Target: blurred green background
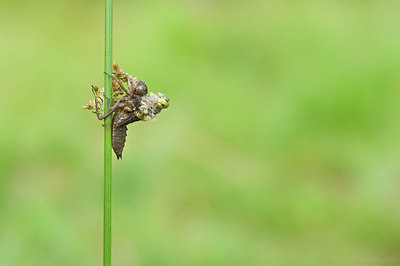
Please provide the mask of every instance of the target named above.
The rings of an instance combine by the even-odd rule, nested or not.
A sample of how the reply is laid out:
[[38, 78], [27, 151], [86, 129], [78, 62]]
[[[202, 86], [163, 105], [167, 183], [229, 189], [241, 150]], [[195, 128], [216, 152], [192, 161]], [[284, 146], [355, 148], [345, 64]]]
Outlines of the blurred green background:
[[[162, 113], [157, 121], [130, 125], [123, 161], [113, 161], [113, 265], [400, 265], [400, 90], [400, 1], [255, 1], [116, 1], [114, 5], [114, 59], [128, 72], [145, 81], [151, 91], [163, 92], [170, 97], [170, 108]], [[53, 1], [1, 1], [0, 6], [0, 122], [0, 265], [10, 266], [19, 265], [102, 265], [103, 135], [101, 123], [89, 112], [80, 108], [91, 98], [91, 84], [103, 85], [104, 39], [104, 1]]]

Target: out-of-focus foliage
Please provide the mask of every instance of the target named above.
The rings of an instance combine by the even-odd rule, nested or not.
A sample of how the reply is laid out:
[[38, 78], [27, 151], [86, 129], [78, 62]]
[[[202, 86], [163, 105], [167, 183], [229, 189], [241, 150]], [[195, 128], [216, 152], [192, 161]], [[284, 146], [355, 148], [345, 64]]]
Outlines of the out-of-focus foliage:
[[[113, 262], [117, 265], [399, 265], [400, 233], [400, 163], [400, 21], [398, 1], [115, 1], [114, 40], [114, 60], [123, 65], [126, 71], [145, 81], [151, 91], [167, 93], [171, 106], [154, 122], [140, 122], [129, 128], [124, 160], [113, 163]], [[103, 131], [100, 122], [81, 108], [91, 96], [91, 85], [103, 83], [103, 34], [104, 14], [103, 1], [3, 1], [0, 6], [0, 102], [0, 264], [5, 266], [102, 265], [102, 195]]]

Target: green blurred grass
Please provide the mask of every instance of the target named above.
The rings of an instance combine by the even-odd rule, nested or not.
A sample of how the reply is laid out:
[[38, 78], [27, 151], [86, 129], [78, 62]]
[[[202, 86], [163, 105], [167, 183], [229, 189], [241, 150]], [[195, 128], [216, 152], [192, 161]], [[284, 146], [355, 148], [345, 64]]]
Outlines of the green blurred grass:
[[[127, 71], [146, 81], [151, 91], [163, 91], [171, 98], [171, 107], [155, 121], [130, 126], [123, 161], [113, 161], [113, 260], [116, 265], [396, 265], [400, 263], [399, 196], [400, 120], [398, 98], [400, 59], [399, 4], [394, 1], [333, 1], [329, 3], [312, 0], [308, 1], [115, 1], [114, 59]], [[102, 256], [102, 129], [95, 116], [79, 108], [91, 98], [90, 85], [103, 83], [103, 2], [92, 1], [14, 1], [1, 4], [0, 15], [1, 48], [0, 159], [0, 265], [100, 265]]]

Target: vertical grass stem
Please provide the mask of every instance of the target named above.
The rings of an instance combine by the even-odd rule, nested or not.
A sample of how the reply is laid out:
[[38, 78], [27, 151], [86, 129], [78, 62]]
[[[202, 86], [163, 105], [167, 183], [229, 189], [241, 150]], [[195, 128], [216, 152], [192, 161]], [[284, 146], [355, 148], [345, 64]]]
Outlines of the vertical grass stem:
[[[111, 147], [111, 140], [112, 136], [111, 127], [112, 119], [110, 115], [105, 119], [104, 126], [104, 197], [104, 219], [103, 224], [104, 228], [103, 237], [103, 266], [111, 266], [111, 179], [111, 162], [112, 164], [111, 156], [112, 152]], [[106, 73], [112, 73], [112, 30], [113, 0], [105, 0], [105, 63], [104, 68]], [[105, 75], [104, 78], [105, 96], [111, 99], [112, 97], [112, 80], [109, 76]], [[108, 110], [107, 104], [105, 105], [105, 114]]]

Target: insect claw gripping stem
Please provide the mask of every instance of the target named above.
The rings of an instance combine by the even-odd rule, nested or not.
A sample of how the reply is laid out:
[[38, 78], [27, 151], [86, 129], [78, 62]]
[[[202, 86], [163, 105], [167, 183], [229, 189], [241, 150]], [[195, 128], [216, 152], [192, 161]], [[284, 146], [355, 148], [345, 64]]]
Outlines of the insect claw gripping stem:
[[105, 94], [103, 95], [104, 97], [107, 101], [107, 106], [109, 110], [111, 109], [110, 104], [110, 98], [108, 98]]

